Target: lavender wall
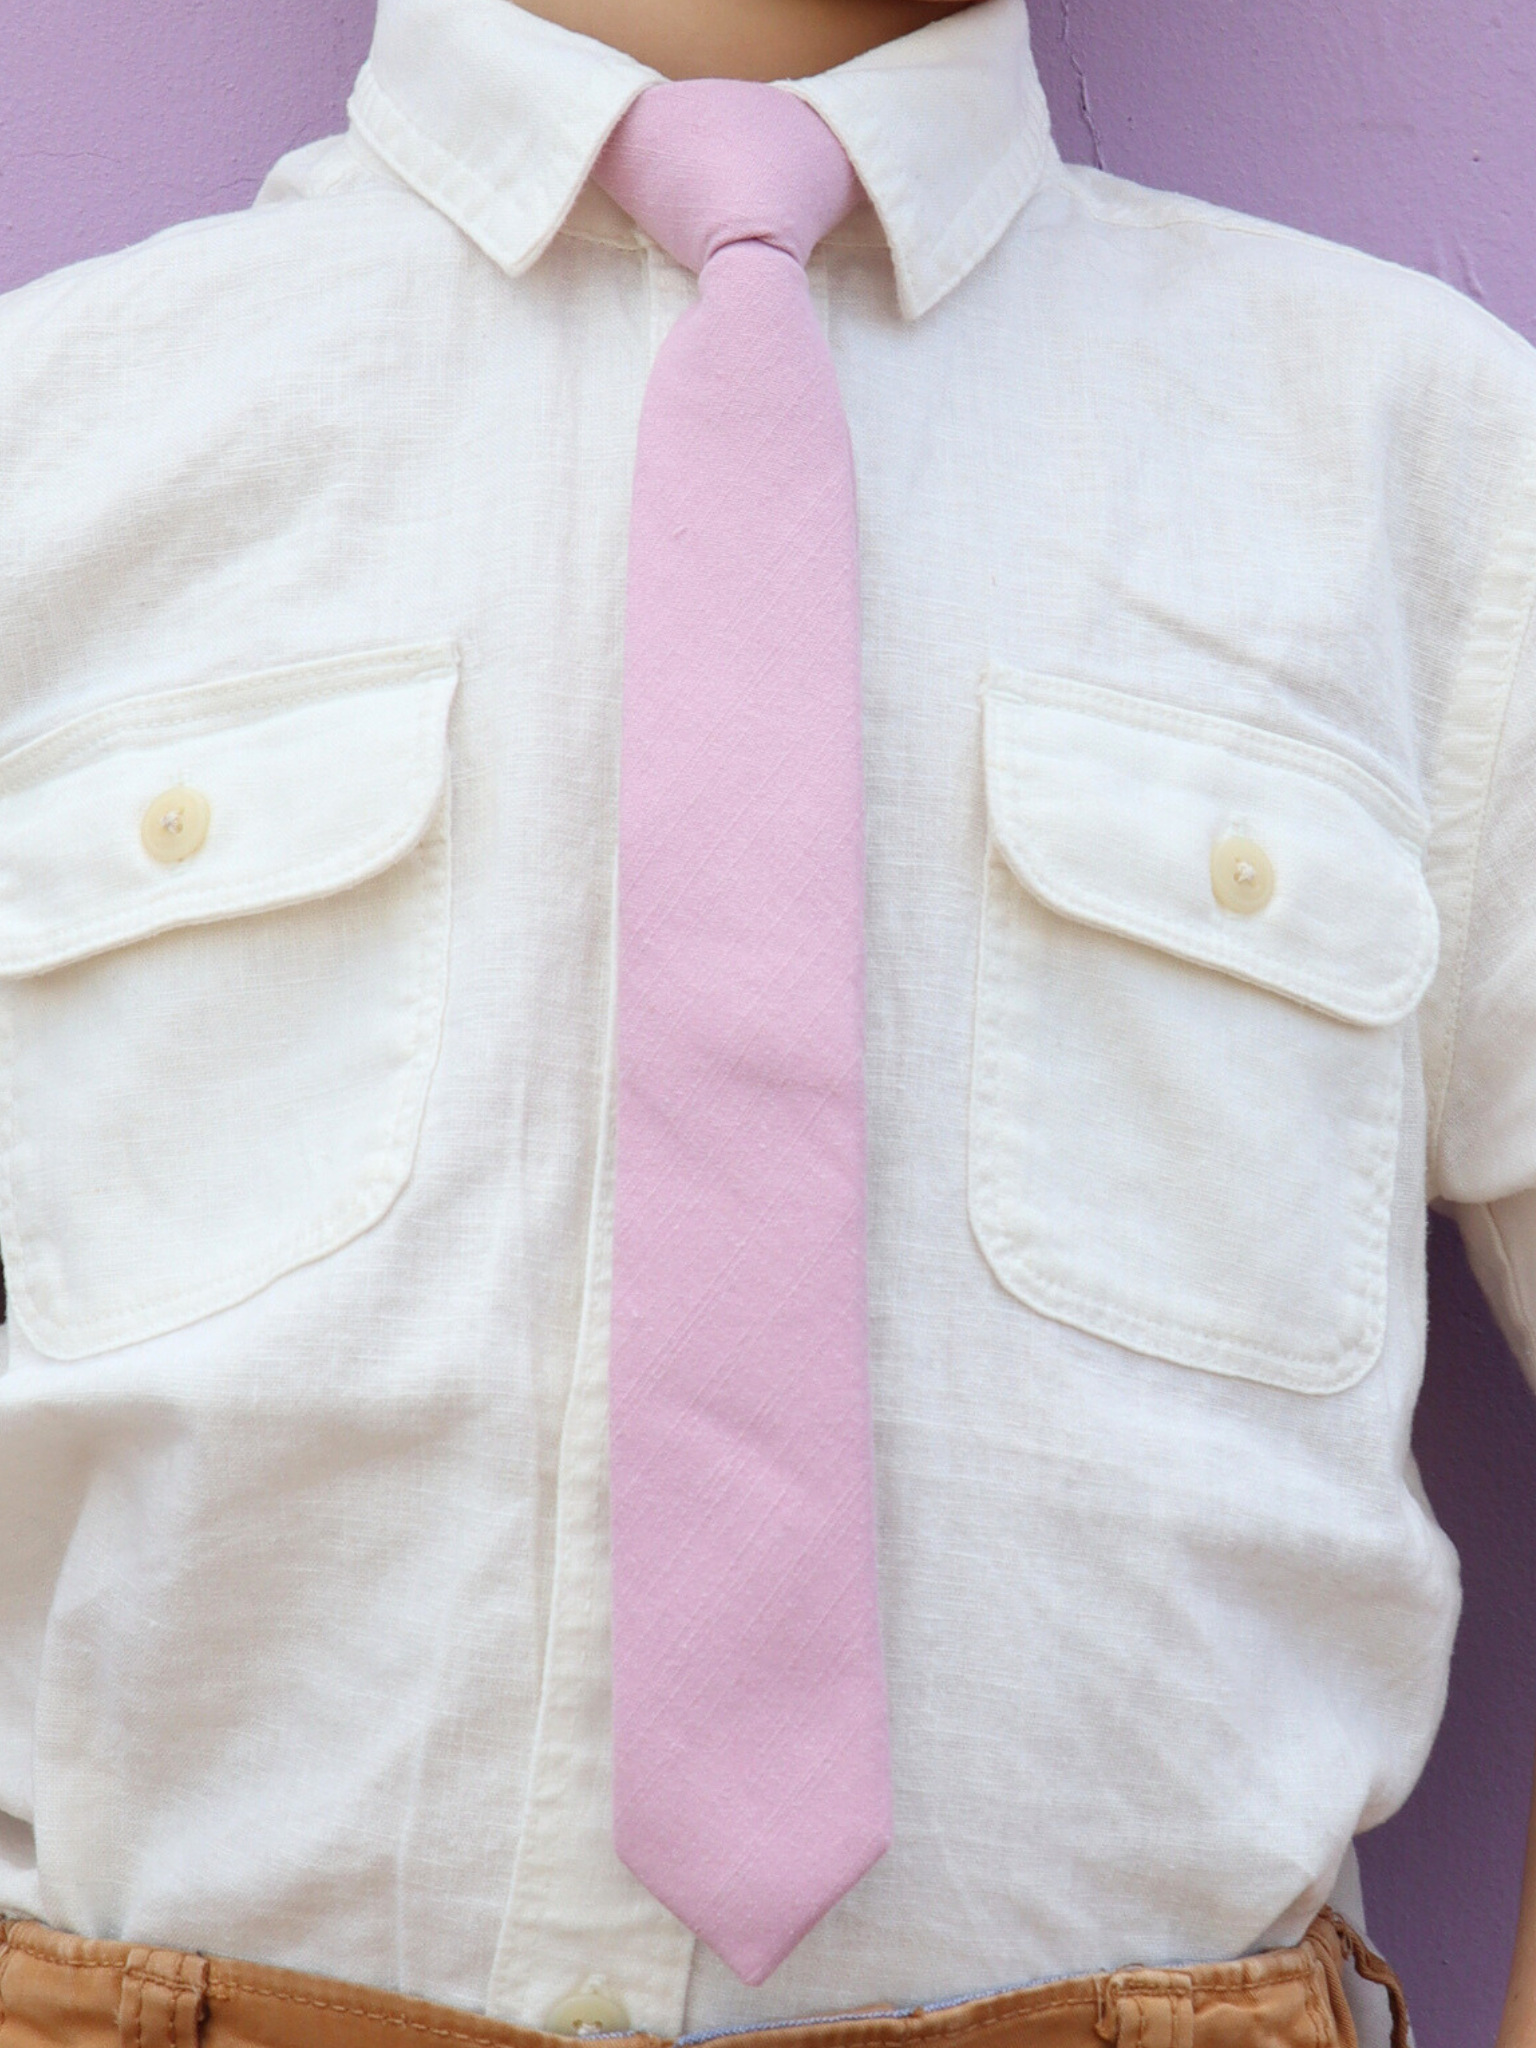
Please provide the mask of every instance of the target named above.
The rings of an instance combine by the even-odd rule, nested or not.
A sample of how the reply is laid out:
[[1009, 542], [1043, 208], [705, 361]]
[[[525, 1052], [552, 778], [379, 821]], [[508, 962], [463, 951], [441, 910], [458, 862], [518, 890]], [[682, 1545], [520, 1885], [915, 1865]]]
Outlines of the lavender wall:
[[367, 50], [373, 10], [370, 0], [137, 0], [113, 8], [97, 0], [0, 0], [0, 290], [71, 260], [128, 244], [178, 220], [244, 206], [272, 160], [293, 144], [339, 128], [347, 89]]
[[[1536, 338], [1536, 11], [1515, 0], [1338, 0], [1033, 0], [1036, 44], [1066, 156], [1294, 223], [1436, 271]], [[1536, 1719], [1536, 1614], [1529, 1588], [1536, 1551], [1536, 1410], [1481, 1306], [1450, 1233], [1434, 1232], [1431, 1363], [1416, 1439], [1429, 1491], [1464, 1557], [1468, 1600], [1445, 1727], [1421, 1787], [1403, 1814], [1361, 1846], [1374, 1933], [1399, 1961], [1415, 2002], [1420, 2048], [1470, 2048], [1492, 2043], [1511, 1938]], [[179, 218], [243, 205], [271, 160], [285, 148], [338, 126], [345, 89], [367, 46], [372, 0], [146, 0], [109, 10], [98, 0], [0, 0], [0, 289], [79, 256], [118, 246]]]

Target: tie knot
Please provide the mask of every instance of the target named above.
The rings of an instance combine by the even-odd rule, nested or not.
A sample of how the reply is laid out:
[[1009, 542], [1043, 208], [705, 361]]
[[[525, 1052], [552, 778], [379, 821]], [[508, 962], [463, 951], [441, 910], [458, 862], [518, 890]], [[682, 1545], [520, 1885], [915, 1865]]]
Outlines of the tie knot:
[[721, 247], [748, 240], [769, 243], [804, 263], [823, 235], [849, 212], [860, 190], [844, 149], [807, 103], [774, 86], [733, 80], [696, 80], [663, 84], [646, 90], [623, 117], [597, 162], [596, 180], [635, 221], [676, 260], [697, 273]]

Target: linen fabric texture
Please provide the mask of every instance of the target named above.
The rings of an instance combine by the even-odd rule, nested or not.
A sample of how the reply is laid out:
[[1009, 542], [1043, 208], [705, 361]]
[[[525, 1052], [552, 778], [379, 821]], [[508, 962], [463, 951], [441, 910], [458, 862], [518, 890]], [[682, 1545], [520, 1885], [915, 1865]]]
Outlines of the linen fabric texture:
[[617, 880], [615, 1170], [610, 1418], [615, 1844], [625, 1865], [748, 1983], [759, 1983], [890, 1845], [889, 1738], [877, 1602], [866, 1288], [862, 770], [857, 525], [851, 452], [832, 362], [802, 267], [819, 240], [849, 213], [859, 190], [843, 148], [808, 105], [765, 84], [689, 80], [650, 89], [627, 112], [597, 163], [597, 182], [699, 278], [701, 297], [657, 352], [639, 424], [628, 554]]
[[[810, 295], [835, 363], [858, 474], [863, 598], [870, 1358], [896, 1839], [762, 1987], [747, 1989], [625, 1870], [613, 1850], [606, 1443], [612, 1225], [612, 945], [627, 526], [640, 403], [656, 353], [698, 287], [587, 175], [650, 72], [497, 0], [384, 0], [347, 133], [284, 162], [259, 205], [34, 284], [0, 303], [0, 1232], [13, 1290], [0, 1433], [0, 1905], [93, 1936], [245, 1956], [533, 2023], [593, 1977], [658, 2035], [1141, 1964], [1184, 1964], [1300, 1940], [1355, 1831], [1386, 1818], [1412, 1788], [1440, 1716], [1457, 1574], [1407, 1455], [1423, 1355], [1425, 1198], [1457, 1205], [1517, 1341], [1536, 1306], [1536, 641], [1536, 366], [1526, 345], [1444, 286], [1300, 235], [1058, 162], [1018, 0], [984, 4], [794, 88], [838, 135], [869, 198], [809, 258]], [[146, 808], [180, 786], [209, 801], [204, 849], [166, 868], [142, 848]], [[1266, 851], [1274, 896], [1250, 916], [1213, 899], [1211, 856], [1233, 838]]]

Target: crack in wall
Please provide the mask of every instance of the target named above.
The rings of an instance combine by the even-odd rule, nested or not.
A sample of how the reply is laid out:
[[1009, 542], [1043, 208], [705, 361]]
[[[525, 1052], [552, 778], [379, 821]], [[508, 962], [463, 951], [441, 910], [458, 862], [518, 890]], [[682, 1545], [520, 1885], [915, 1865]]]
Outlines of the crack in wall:
[[1076, 44], [1072, 12], [1073, 0], [1060, 0], [1061, 41], [1075, 84], [1078, 110], [1092, 147], [1094, 165], [1101, 170], [1106, 168], [1102, 145], [1102, 139], [1091, 104], [1085, 67]]

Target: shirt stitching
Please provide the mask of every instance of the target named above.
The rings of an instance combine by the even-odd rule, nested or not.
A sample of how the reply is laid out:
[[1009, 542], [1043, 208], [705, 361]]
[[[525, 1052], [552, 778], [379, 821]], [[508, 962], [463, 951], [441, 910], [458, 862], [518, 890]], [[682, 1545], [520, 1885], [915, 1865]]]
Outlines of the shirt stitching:
[[1382, 779], [1353, 760], [1311, 740], [1299, 739], [1228, 715], [1132, 694], [1106, 686], [994, 663], [983, 687], [984, 700], [1000, 699], [1031, 707], [1044, 706], [1202, 743], [1333, 786], [1365, 808], [1383, 828], [1415, 852], [1421, 852], [1429, 832], [1430, 819]]
[[[1414, 944], [1407, 971], [1381, 987], [1374, 1003], [1363, 1001], [1344, 978], [1320, 975], [1305, 968], [1293, 940], [1288, 948], [1283, 933], [1271, 934], [1268, 945], [1226, 943], [1218, 933], [1199, 932], [1192, 941], [1190, 922], [1139, 906], [1128, 914], [1121, 898], [1051, 870], [1049, 858], [1033, 848], [1019, 849], [1000, 838], [998, 842], [1011, 868], [1028, 867], [1019, 878], [1036, 894], [1113, 933], [1147, 935], [1171, 953], [1209, 963], [1240, 980], [1257, 981], [1343, 1020], [1367, 1026], [1386, 1027], [1398, 1022], [1428, 983], [1435, 927], [1432, 906], [1426, 894], [1415, 906]], [[990, 767], [1017, 805], [1029, 793], [1028, 772], [1000, 746]], [[1026, 849], [1033, 857], [1026, 862], [1021, 856]]]
[[[1284, 243], [1304, 249], [1329, 250], [1351, 263], [1401, 275], [1454, 302], [1460, 309], [1474, 308], [1491, 327], [1509, 336], [1502, 324], [1467, 295], [1435, 275], [1308, 231], [1154, 188], [1138, 186], [1091, 166], [1062, 164], [1063, 179], [1088, 212], [1105, 225], [1152, 232], [1199, 227], [1222, 233]], [[1123, 188], [1128, 196], [1123, 199], [1103, 187]], [[1162, 208], [1155, 216], [1142, 209]]]
[[[268, 1246], [261, 1256], [224, 1271], [213, 1283], [206, 1279], [84, 1324], [63, 1323], [42, 1307], [33, 1288], [24, 1232], [16, 1232], [8, 1166], [0, 1165], [0, 1200], [11, 1232], [7, 1246], [14, 1298], [33, 1337], [61, 1341], [85, 1345], [88, 1352], [139, 1338], [145, 1316], [172, 1319], [169, 1327], [238, 1300], [315, 1257], [337, 1248], [378, 1218], [380, 1201], [392, 1198], [404, 1181], [398, 1161], [412, 1118], [418, 1116], [422, 1105], [421, 1068], [431, 1048], [433, 1014], [440, 1038], [443, 977], [430, 972], [446, 943], [446, 815], [442, 830], [419, 842], [405, 858], [417, 871], [425, 904], [417, 920], [417, 950], [412, 979], [416, 993], [404, 1012], [414, 1020], [410, 1050], [397, 1071], [398, 1105], [386, 1133], [380, 1137], [345, 1198], [330, 1205], [316, 1221]], [[14, 1139], [14, 1097], [9, 1078], [14, 1064], [6, 1061], [0, 1085], [7, 1159]]]
[[216, 734], [228, 728], [232, 716], [255, 706], [275, 716], [377, 689], [424, 685], [456, 674], [457, 653], [449, 642], [374, 650], [312, 660], [128, 699], [83, 714], [39, 736], [20, 742], [0, 756], [0, 796], [34, 787], [39, 781], [95, 763], [125, 742], [147, 736]]
[[393, 817], [359, 844], [291, 867], [280, 866], [214, 887], [191, 887], [180, 901], [164, 893], [104, 917], [79, 919], [58, 929], [51, 946], [17, 956], [0, 949], [0, 972], [30, 976], [179, 927], [218, 921], [224, 917], [278, 909], [330, 895], [388, 872], [421, 841], [433, 814], [420, 815], [442, 784], [442, 749], [428, 748], [436, 707], [429, 703], [420, 708], [411, 737], [413, 754], [426, 757], [425, 769], [413, 772], [404, 792], [409, 808], [404, 828]]
[[[1479, 688], [1478, 669], [1491, 667], [1495, 656], [1486, 641], [1493, 638], [1499, 610], [1497, 586], [1508, 576], [1519, 572], [1530, 589], [1520, 604], [1520, 630], [1510, 650], [1506, 636], [1502, 678], [1481, 680], [1482, 706], [1473, 705], [1472, 730], [1490, 732], [1480, 776], [1477, 809], [1466, 836], [1466, 851], [1447, 877], [1447, 895], [1455, 887], [1456, 921], [1442, 917], [1442, 928], [1450, 926], [1448, 995], [1437, 1047], [1427, 1047], [1428, 1105], [1426, 1156], [1435, 1159], [1454, 1068], [1461, 1021], [1476, 894], [1510, 700], [1536, 617], [1536, 559], [1530, 528], [1511, 521], [1489, 563], [1484, 595], [1469, 632], [1466, 653], [1449, 693], [1440, 743], [1442, 755], [1455, 738], [1464, 696]], [[1527, 495], [1536, 490], [1536, 451], [1528, 451], [1527, 469], [1521, 481]], [[1476, 716], [1490, 694], [1498, 696], [1498, 720]], [[1511, 558], [1522, 541], [1525, 559], [1518, 572]], [[1432, 865], [1437, 835], [1432, 830], [1429, 861]], [[1436, 791], [1437, 826], [1441, 790]]]
[[[912, 249], [908, 239], [892, 231], [891, 218], [899, 210], [914, 211], [911, 175], [899, 165], [891, 167], [879, 190], [868, 193], [891, 253], [903, 315], [909, 319], [920, 318], [965, 279], [1003, 239], [1042, 180], [1055, 153], [1041, 104], [1032, 103], [1013, 143], [924, 250]], [[854, 160], [836, 105], [823, 106], [822, 95], [795, 87], [796, 94], [814, 108]]]
[[[348, 104], [348, 116], [368, 145], [411, 192], [457, 227], [499, 267], [511, 275], [520, 275], [535, 264], [553, 241], [592, 170], [611, 129], [654, 79], [641, 69], [628, 98], [615, 111], [613, 123], [594, 137], [565, 195], [540, 192], [541, 208], [548, 215], [546, 227], [516, 252], [503, 248], [493, 217], [506, 207], [508, 195], [419, 126], [382, 84], [371, 62], [365, 63]], [[430, 194], [399, 165], [386, 137], [369, 121], [372, 113], [394, 122], [415, 151], [423, 183], [430, 182]]]
[[1172, 1357], [1197, 1369], [1257, 1380], [1301, 1395], [1324, 1395], [1342, 1391], [1362, 1377], [1380, 1351], [1386, 1312], [1385, 1250], [1400, 1127], [1403, 1066], [1401, 1030], [1385, 1033], [1396, 1047], [1390, 1083], [1377, 1091], [1376, 1152], [1361, 1176], [1365, 1190], [1350, 1219], [1355, 1242], [1347, 1316], [1327, 1350], [1274, 1345], [1243, 1336], [1237, 1326], [1143, 1314], [1121, 1306], [1074, 1276], [1053, 1279], [1043, 1268], [1005, 1200], [1012, 1184], [1002, 1165], [998, 1132], [1010, 1116], [1002, 1064], [1003, 1033], [988, 995], [1019, 967], [1010, 949], [1011, 918], [998, 878], [1015, 879], [994, 841], [987, 851], [976, 999], [975, 1043], [967, 1136], [969, 1199], [973, 1228], [993, 1273], [1008, 1292], [1048, 1315], [1158, 1357]]

